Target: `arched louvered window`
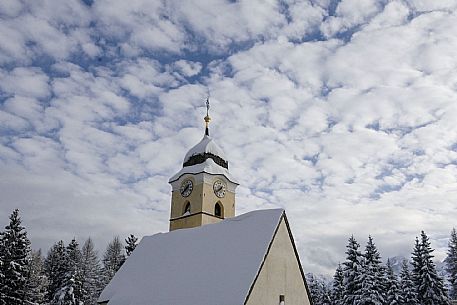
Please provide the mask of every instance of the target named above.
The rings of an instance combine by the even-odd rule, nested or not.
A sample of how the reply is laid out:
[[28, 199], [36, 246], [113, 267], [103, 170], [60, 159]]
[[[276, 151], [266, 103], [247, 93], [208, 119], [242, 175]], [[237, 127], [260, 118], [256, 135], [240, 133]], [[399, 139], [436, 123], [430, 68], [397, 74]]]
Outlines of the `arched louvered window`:
[[223, 218], [223, 207], [221, 203], [219, 202], [218, 201], [215, 205], [214, 210], [214, 214], [215, 216]]
[[191, 205], [189, 201], [186, 202], [183, 212], [183, 215], [190, 215], [191, 213]]

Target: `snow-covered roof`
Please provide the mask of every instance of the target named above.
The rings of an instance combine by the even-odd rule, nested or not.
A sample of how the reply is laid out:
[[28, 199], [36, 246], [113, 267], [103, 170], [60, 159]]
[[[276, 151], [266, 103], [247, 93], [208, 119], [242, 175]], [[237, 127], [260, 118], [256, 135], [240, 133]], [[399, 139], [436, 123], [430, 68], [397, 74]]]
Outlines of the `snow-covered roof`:
[[207, 135], [205, 135], [200, 142], [190, 149], [185, 156], [184, 161], [185, 164], [192, 156], [205, 153], [210, 153], [214, 155], [218, 156], [224, 160], [227, 161], [227, 160], [224, 153], [220, 147], [214, 142], [212, 138]]
[[187, 305], [191, 304], [206, 305], [243, 305], [246, 298], [264, 259], [284, 211], [280, 209], [273, 209], [250, 212], [218, 223], [190, 229], [183, 229], [144, 237], [133, 253], [127, 260], [100, 296], [99, 302], [109, 301], [109, 305]]
[[169, 179], [169, 183], [177, 180], [185, 174], [191, 174], [206, 173], [214, 175], [223, 175], [230, 181], [236, 184], [238, 184], [228, 170], [228, 163], [224, 153], [220, 147], [216, 144], [212, 138], [207, 135], [205, 135], [200, 142], [189, 150], [185, 156], [183, 164], [183, 168]]
[[238, 183], [236, 181], [227, 169], [215, 163], [213, 159], [207, 159], [202, 163], [190, 166], [183, 167], [179, 172], [172, 176], [169, 180], [170, 183], [179, 179], [182, 175], [187, 174], [195, 174], [204, 172], [209, 174], [216, 175], [223, 175], [230, 181], [234, 183]]

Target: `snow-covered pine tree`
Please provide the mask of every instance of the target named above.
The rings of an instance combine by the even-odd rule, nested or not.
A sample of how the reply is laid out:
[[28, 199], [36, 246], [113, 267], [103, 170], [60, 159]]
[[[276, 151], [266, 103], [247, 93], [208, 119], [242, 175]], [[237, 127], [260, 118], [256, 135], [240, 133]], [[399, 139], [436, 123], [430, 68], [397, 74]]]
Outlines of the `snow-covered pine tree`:
[[101, 284], [101, 270], [100, 261], [98, 257], [97, 251], [95, 249], [94, 244], [91, 238], [88, 238], [85, 242], [81, 250], [82, 254], [82, 265], [81, 269], [83, 281], [83, 288], [86, 293], [83, 299], [83, 305], [91, 305], [96, 304], [96, 301], [99, 294], [99, 288]]
[[343, 305], [344, 287], [343, 280], [344, 282], [343, 270], [340, 263], [338, 266], [333, 277], [332, 288], [332, 303], [335, 305]]
[[[3, 263], [4, 251], [3, 236], [3, 232], [0, 232], [0, 287], [2, 287], [4, 286], [4, 282]], [[4, 295], [3, 294], [2, 289], [0, 289], [0, 305], [5, 305]]]
[[400, 276], [400, 289], [402, 304], [400, 305], [419, 305], [417, 298], [416, 288], [411, 277], [411, 275], [408, 267], [408, 263], [406, 259], [402, 261], [402, 264]]
[[332, 302], [332, 293], [330, 288], [327, 283], [326, 283], [323, 281], [321, 281], [321, 285], [322, 293], [321, 292], [322, 298], [322, 305], [334, 305]]
[[419, 240], [420, 239], [416, 236], [415, 242], [411, 258], [411, 265], [412, 267], [411, 278], [413, 282], [416, 289], [416, 295], [417, 297], [418, 288], [420, 284], [421, 271], [423, 267], [423, 258], [422, 249]]
[[66, 248], [67, 269], [63, 280], [62, 285], [55, 295], [52, 304], [61, 305], [83, 305], [83, 297], [85, 293], [82, 286], [83, 282], [81, 271], [81, 267], [82, 259], [81, 250], [79, 249], [79, 245], [74, 238]]
[[314, 275], [310, 273], [306, 275], [308, 286], [310, 290], [311, 297], [313, 305], [330, 305], [332, 304], [330, 296], [330, 292], [328, 288], [326, 283], [321, 279], [314, 277]]
[[30, 254], [27, 279], [26, 285], [26, 289], [25, 304], [32, 305], [40, 305], [45, 303], [47, 295], [47, 284], [48, 284], [44, 269], [44, 260], [41, 254], [41, 250], [36, 251], [32, 251]]
[[130, 234], [130, 236], [126, 239], [125, 240], [126, 244], [125, 248], [127, 256], [127, 257], [131, 255], [131, 254], [134, 250], [135, 249], [137, 244], [138, 238], [132, 234]]
[[416, 238], [416, 245], [413, 254], [413, 273], [417, 291], [418, 302], [423, 305], [446, 305], [450, 304], [446, 291], [444, 287], [443, 280], [436, 272], [436, 267], [432, 259], [434, 257], [431, 253], [435, 250], [431, 248], [429, 240], [424, 231], [422, 230], [420, 244]]
[[104, 283], [102, 288], [104, 288], [114, 276], [115, 274], [125, 261], [125, 256], [123, 252], [124, 248], [118, 236], [116, 236], [108, 245], [102, 259], [103, 265], [103, 283]]
[[0, 287], [0, 303], [11, 305], [22, 305], [25, 299], [27, 275], [29, 262], [30, 242], [27, 237], [27, 233], [21, 223], [18, 209], [13, 211], [10, 217], [10, 223], [5, 227], [5, 231], [1, 233], [2, 245], [1, 255], [2, 257], [2, 274], [4, 277], [2, 285]]
[[65, 246], [62, 240], [53, 245], [48, 252], [47, 256], [45, 260], [45, 272], [48, 279], [48, 284], [47, 299], [48, 303], [52, 302], [52, 301], [63, 285], [64, 280], [66, 273], [68, 269], [67, 265], [66, 250]]
[[390, 259], [387, 260], [386, 277], [386, 284], [387, 288], [386, 299], [386, 304], [391, 305], [400, 305], [404, 303], [402, 296], [399, 289], [399, 283], [397, 278], [395, 274], [394, 273]]
[[382, 305], [385, 301], [386, 291], [385, 274], [380, 255], [371, 236], [369, 236], [363, 257], [362, 271], [357, 280], [361, 285], [360, 298], [357, 302], [358, 305]]
[[317, 280], [315, 279], [313, 274], [307, 274], [306, 277], [308, 285], [309, 290], [311, 295], [310, 295], [312, 302], [313, 305], [320, 305], [320, 301], [321, 297], [320, 295], [320, 291]]
[[457, 233], [455, 228], [453, 228], [448, 245], [448, 253], [446, 260], [446, 269], [449, 275], [448, 279], [449, 279], [450, 288], [449, 295], [452, 300], [457, 300]]
[[343, 305], [356, 305], [359, 300], [360, 300], [361, 290], [360, 276], [362, 271], [362, 265], [363, 257], [359, 249], [360, 246], [355, 239], [353, 235], [349, 239], [346, 252], [346, 260], [343, 264], [343, 271], [344, 281], [343, 279], [344, 288]]

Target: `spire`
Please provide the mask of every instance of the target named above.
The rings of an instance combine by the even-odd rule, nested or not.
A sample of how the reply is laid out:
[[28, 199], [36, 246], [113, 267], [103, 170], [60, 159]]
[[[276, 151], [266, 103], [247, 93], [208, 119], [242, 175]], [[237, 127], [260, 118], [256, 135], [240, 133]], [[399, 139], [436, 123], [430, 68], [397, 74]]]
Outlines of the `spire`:
[[209, 107], [210, 109], [209, 96], [206, 101], [206, 110], [207, 110], [205, 118], [204, 116], [205, 126], [206, 124], [205, 131], [205, 135], [208, 136], [209, 136], [209, 125], [211, 118], [209, 116]]

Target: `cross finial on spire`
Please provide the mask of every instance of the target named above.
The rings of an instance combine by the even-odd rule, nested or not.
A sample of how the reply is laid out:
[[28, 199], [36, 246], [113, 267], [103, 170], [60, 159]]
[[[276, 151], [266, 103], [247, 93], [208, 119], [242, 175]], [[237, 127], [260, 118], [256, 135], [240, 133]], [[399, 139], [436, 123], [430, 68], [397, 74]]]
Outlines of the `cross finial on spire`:
[[209, 101], [209, 97], [208, 95], [206, 102], [206, 116], [204, 117], [205, 125], [206, 125], [205, 130], [205, 135], [208, 136], [209, 136], [209, 123], [211, 119], [209, 116], [209, 111], [210, 105]]

